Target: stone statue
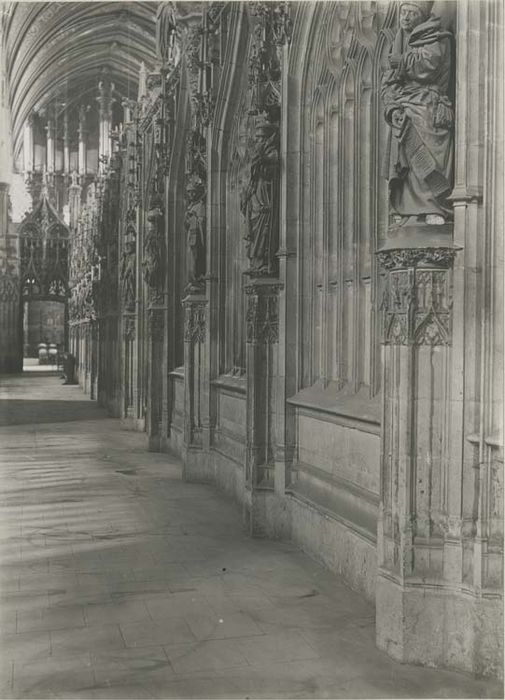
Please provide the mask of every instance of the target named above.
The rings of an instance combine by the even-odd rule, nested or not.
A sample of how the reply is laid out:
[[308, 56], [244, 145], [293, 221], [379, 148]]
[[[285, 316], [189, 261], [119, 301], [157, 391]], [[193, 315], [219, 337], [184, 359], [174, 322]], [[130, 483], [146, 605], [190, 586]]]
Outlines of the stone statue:
[[161, 2], [158, 7], [156, 19], [156, 43], [158, 55], [161, 60], [163, 65], [167, 66], [175, 62], [176, 55], [176, 20], [174, 6], [172, 2]]
[[251, 161], [249, 181], [241, 196], [241, 211], [246, 220], [247, 232], [245, 239], [247, 243], [247, 254], [250, 261], [250, 274], [259, 276], [276, 274], [276, 255], [278, 247], [279, 165], [279, 136], [278, 125], [269, 121], [263, 114], [255, 120], [255, 143]]
[[75, 294], [74, 311], [77, 318], [84, 320], [94, 320], [96, 317], [95, 290], [90, 271], [87, 271], [78, 284], [75, 289]]
[[128, 240], [125, 245], [125, 249], [122, 254], [120, 274], [121, 284], [121, 293], [126, 312], [134, 309], [136, 294], [135, 286], [136, 276], [136, 246], [134, 240]]
[[144, 280], [154, 293], [160, 295], [163, 289], [164, 283], [165, 247], [165, 242], [163, 226], [163, 211], [158, 203], [153, 202], [147, 216], [147, 226], [144, 240], [143, 251], [143, 259], [142, 264]]
[[193, 174], [189, 177], [186, 189], [187, 199], [187, 204], [185, 218], [185, 223], [189, 252], [189, 281], [188, 290], [193, 292], [201, 290], [205, 273], [206, 263], [205, 233], [206, 229], [206, 209], [205, 184], [198, 176]]
[[450, 94], [452, 74], [452, 33], [441, 28], [441, 19], [431, 15], [432, 2], [412, 0], [400, 4], [400, 28], [395, 37], [389, 58], [390, 69], [385, 72], [382, 82], [382, 94], [385, 110], [385, 118], [390, 127], [384, 174], [389, 179], [390, 201], [394, 221], [402, 224], [412, 220], [429, 224], [443, 224], [451, 215], [451, 208], [447, 198], [452, 188], [453, 172], [453, 149], [454, 117]]

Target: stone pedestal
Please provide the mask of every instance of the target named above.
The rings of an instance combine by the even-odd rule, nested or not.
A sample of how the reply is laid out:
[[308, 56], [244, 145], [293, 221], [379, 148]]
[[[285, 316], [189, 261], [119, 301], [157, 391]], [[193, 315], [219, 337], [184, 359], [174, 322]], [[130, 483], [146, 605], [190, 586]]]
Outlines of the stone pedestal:
[[381, 467], [381, 496], [378, 527], [378, 569], [376, 603], [377, 645], [399, 661], [482, 671], [475, 663], [487, 635], [493, 636], [492, 604], [464, 581], [464, 549], [472, 546], [472, 523], [451, 518], [450, 493], [457, 480], [451, 469], [451, 436], [454, 429], [454, 404], [460, 397], [452, 395], [451, 384], [455, 359], [453, 355], [453, 269], [458, 250], [453, 243], [449, 226], [410, 226], [394, 232], [378, 256], [385, 273], [385, 285], [382, 304], [383, 324], [383, 424]]
[[126, 419], [133, 418], [134, 408], [136, 374], [135, 370], [136, 362], [136, 347], [135, 343], [136, 333], [136, 314], [133, 312], [124, 312], [122, 318], [122, 376], [120, 384], [121, 388], [121, 418]]
[[191, 481], [205, 481], [209, 479], [207, 456], [202, 450], [208, 439], [206, 431], [208, 421], [204, 420], [208, 412], [207, 403], [208, 390], [207, 385], [207, 346], [206, 342], [207, 324], [207, 309], [208, 303], [205, 294], [189, 294], [183, 301], [185, 315], [184, 334], [185, 397], [184, 446], [185, 451], [184, 468], [184, 479]]
[[278, 338], [279, 316], [278, 309], [280, 284], [278, 280], [267, 278], [255, 278], [245, 285], [247, 300], [247, 334], [246, 357], [247, 393], [246, 430], [246, 487], [244, 509], [244, 522], [250, 534], [258, 536], [280, 536], [284, 530], [283, 523], [287, 515], [275, 491], [275, 379], [278, 374], [279, 351]]
[[153, 451], [159, 451], [160, 447], [163, 397], [163, 379], [162, 375], [164, 366], [163, 355], [166, 306], [153, 306], [148, 307], [148, 352], [149, 356], [148, 371], [148, 385], [147, 389], [148, 403], [146, 417], [146, 430], [149, 442], [149, 449]]

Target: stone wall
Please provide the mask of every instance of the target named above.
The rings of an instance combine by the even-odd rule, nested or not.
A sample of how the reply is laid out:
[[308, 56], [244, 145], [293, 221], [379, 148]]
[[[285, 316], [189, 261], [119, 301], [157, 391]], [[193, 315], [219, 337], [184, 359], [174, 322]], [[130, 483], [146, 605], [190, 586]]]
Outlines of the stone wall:
[[[494, 675], [502, 674], [500, 622], [502, 614], [502, 361], [500, 196], [503, 45], [498, 37], [504, 22], [500, 3], [435, 3], [430, 27], [443, 58], [436, 114], [444, 134], [445, 171], [425, 169], [426, 181], [443, 193], [435, 209], [403, 212], [401, 202], [417, 151], [388, 111], [389, 86], [401, 97], [399, 24], [398, 3], [179, 3], [159, 8], [168, 33], [158, 48], [159, 66], [143, 73], [139, 101], [125, 106], [124, 127], [107, 181], [117, 178], [119, 208], [100, 229], [98, 246], [106, 246], [110, 269], [99, 287], [115, 301], [98, 307], [99, 398], [132, 427], [147, 431], [149, 449], [172, 451], [182, 459], [185, 480], [215, 483], [243, 507], [244, 526], [252, 535], [291, 538], [377, 605], [377, 644], [397, 659]], [[384, 170], [395, 147], [406, 154], [403, 171]]]

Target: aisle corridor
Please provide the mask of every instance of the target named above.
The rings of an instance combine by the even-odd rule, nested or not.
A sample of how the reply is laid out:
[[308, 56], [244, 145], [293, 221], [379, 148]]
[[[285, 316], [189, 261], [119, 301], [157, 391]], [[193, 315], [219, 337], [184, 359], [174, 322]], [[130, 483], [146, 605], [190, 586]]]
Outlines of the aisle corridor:
[[1, 698], [69, 698], [348, 697], [499, 697], [500, 685], [476, 680], [460, 674], [395, 664], [374, 647], [374, 609], [334, 577], [290, 544], [250, 539], [242, 532], [240, 514], [234, 504], [210, 486], [182, 483], [179, 466], [166, 455], [146, 452], [144, 435], [125, 431], [74, 386], [63, 386], [57, 377], [0, 377], [0, 418], [1, 692]]

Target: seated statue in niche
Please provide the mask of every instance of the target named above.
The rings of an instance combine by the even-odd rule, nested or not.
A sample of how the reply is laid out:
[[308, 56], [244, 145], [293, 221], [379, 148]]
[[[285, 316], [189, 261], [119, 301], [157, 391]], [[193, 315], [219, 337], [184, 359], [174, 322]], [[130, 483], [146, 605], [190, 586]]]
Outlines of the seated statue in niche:
[[279, 237], [278, 211], [279, 205], [279, 134], [278, 125], [269, 121], [266, 116], [262, 115], [255, 120], [255, 142], [251, 160], [249, 181], [241, 196], [240, 209], [246, 221], [247, 231], [245, 238], [247, 245], [247, 254], [250, 261], [249, 275], [254, 276], [274, 276], [277, 271], [277, 261], [275, 257], [278, 249]]
[[400, 3], [400, 28], [395, 37], [389, 57], [389, 69], [385, 72], [382, 82], [382, 94], [385, 110], [385, 118], [390, 127], [385, 166], [389, 184], [391, 211], [395, 223], [420, 222], [428, 224], [443, 224], [451, 218], [451, 207], [447, 198], [451, 191], [453, 179], [454, 116], [450, 93], [452, 77], [452, 34], [441, 27], [441, 20], [431, 14], [432, 2], [412, 1]]
[[201, 178], [193, 174], [188, 179], [186, 188], [187, 204], [185, 222], [189, 252], [189, 283], [186, 291], [193, 292], [203, 292], [203, 281], [205, 273], [206, 261], [205, 233], [206, 229], [206, 198], [205, 185]]
[[120, 274], [121, 286], [121, 294], [125, 311], [133, 311], [135, 307], [136, 289], [136, 245], [134, 240], [128, 240], [125, 244], [125, 248], [122, 254]]

